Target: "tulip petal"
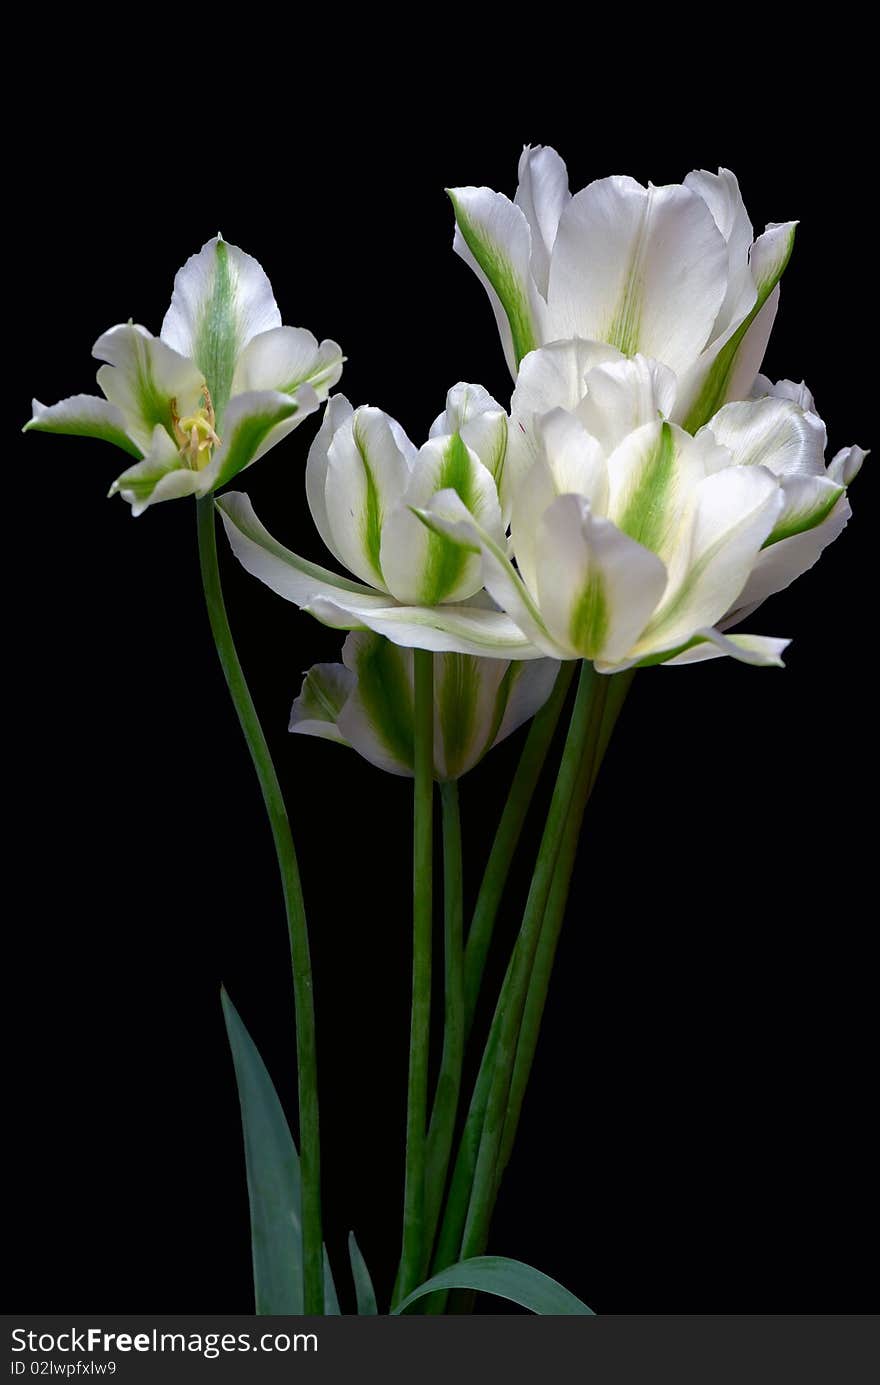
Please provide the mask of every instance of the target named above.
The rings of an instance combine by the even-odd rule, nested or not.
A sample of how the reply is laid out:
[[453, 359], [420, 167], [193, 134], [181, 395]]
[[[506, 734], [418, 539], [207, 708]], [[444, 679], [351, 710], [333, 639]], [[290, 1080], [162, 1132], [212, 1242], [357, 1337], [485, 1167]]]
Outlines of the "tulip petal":
[[140, 326], [130, 323], [112, 328], [96, 341], [92, 354], [106, 363], [97, 372], [97, 380], [107, 398], [121, 413], [127, 434], [145, 454], [152, 445], [153, 431], [159, 424], [174, 438], [173, 411], [183, 417], [198, 409], [204, 390], [204, 378], [194, 364]]
[[610, 453], [629, 434], [643, 425], [670, 416], [675, 399], [676, 383], [674, 374], [659, 362], [638, 355], [633, 358], [606, 362], [589, 370], [585, 380], [585, 395], [574, 411], [588, 431], [601, 443], [606, 453]]
[[543, 339], [540, 324], [540, 299], [530, 271], [531, 239], [528, 222], [521, 209], [504, 196], [487, 188], [462, 187], [447, 190], [454, 208], [456, 225], [453, 248], [474, 270], [489, 294], [511, 374], [515, 379], [519, 361]]
[[713, 329], [713, 337], [721, 336], [731, 325], [740, 323], [755, 304], [756, 291], [749, 265], [749, 255], [753, 239], [753, 229], [744, 204], [736, 177], [730, 170], [721, 167], [716, 175], [704, 170], [698, 170], [689, 174], [684, 181], [685, 186], [698, 193], [706, 203], [727, 245], [728, 255], [728, 277], [726, 294]]
[[142, 456], [142, 449], [127, 436], [122, 411], [107, 400], [99, 397], [80, 394], [65, 399], [52, 406], [46, 406], [36, 399], [32, 401], [32, 417], [22, 431], [36, 431], [101, 439], [111, 443], [138, 459]]
[[690, 366], [706, 345], [727, 289], [727, 247], [703, 198], [681, 185], [644, 188], [631, 178], [615, 176], [598, 180], [572, 198], [561, 217], [551, 265], [548, 298], [547, 336], [561, 338], [578, 336], [610, 343], [629, 357], [639, 352], [663, 361], [677, 374]]
[[340, 347], [332, 339], [319, 342], [309, 330], [281, 326], [264, 331], [251, 339], [238, 359], [232, 383], [232, 394], [270, 390], [294, 396], [303, 384], [309, 384], [322, 403], [341, 376], [343, 359]]
[[731, 467], [708, 476], [697, 486], [689, 514], [684, 520], [670, 565], [669, 584], [661, 605], [635, 650], [640, 656], [685, 645], [698, 630], [714, 626], [736, 601], [777, 518], [783, 499], [775, 478], [761, 467]]
[[339, 718], [339, 730], [349, 745], [378, 768], [400, 775], [411, 775], [413, 771], [414, 743], [413, 660], [412, 649], [403, 648], [370, 632], [353, 632], [347, 637], [343, 650], [343, 661], [354, 677], [354, 685]]
[[528, 662], [520, 661], [512, 662], [506, 677], [506, 701], [497, 731], [491, 744], [497, 745], [537, 713], [551, 695], [559, 673], [560, 663], [554, 659], [541, 659]]
[[187, 495], [200, 493], [203, 482], [203, 474], [186, 466], [181, 457], [177, 447], [161, 424], [156, 424], [149, 446], [143, 459], [122, 473], [111, 486], [110, 495], [118, 493], [132, 506], [132, 515], [137, 517], [153, 504]]
[[672, 666], [700, 662], [724, 656], [730, 656], [741, 662], [758, 666], [785, 667], [781, 655], [790, 643], [789, 639], [743, 634], [726, 636], [714, 629], [708, 629], [698, 633], [693, 643], [683, 652], [661, 661], [663, 666]]
[[749, 394], [763, 357], [778, 302], [778, 285], [792, 252], [797, 222], [790, 222], [768, 228], [752, 247], [750, 269], [756, 288], [755, 304], [740, 325], [715, 341], [682, 379], [677, 400], [675, 416], [689, 432], [695, 432], [712, 418], [726, 401]]
[[227, 483], [241, 471], [259, 459], [319, 407], [319, 399], [310, 385], [301, 385], [295, 397], [272, 391], [255, 391], [234, 396], [229, 403], [224, 419], [222, 443], [215, 451], [209, 466], [204, 471], [205, 491], [216, 489]]
[[381, 563], [382, 533], [387, 517], [402, 498], [409, 480], [409, 468], [394, 431], [401, 429], [378, 408], [363, 406], [338, 427], [327, 450], [327, 471], [325, 485], [326, 514], [333, 540], [333, 550], [349, 570], [373, 586], [388, 590]]
[[447, 393], [446, 410], [434, 421], [428, 437], [447, 436], [457, 433], [495, 479], [496, 485], [500, 490], [507, 453], [508, 419], [504, 410], [482, 386], [460, 382]]
[[745, 585], [734, 601], [732, 609], [721, 622], [722, 627], [726, 628], [746, 618], [769, 596], [784, 589], [816, 563], [824, 549], [839, 536], [851, 516], [850, 505], [845, 493], [838, 500], [824, 521], [814, 527], [764, 547], [756, 561]]
[[405, 604], [433, 606], [445, 602], [461, 602], [482, 587], [480, 558], [445, 536], [427, 528], [413, 511], [427, 506], [436, 493], [450, 489], [456, 492], [468, 511], [499, 544], [503, 543], [504, 531], [494, 479], [457, 432], [451, 436], [430, 438], [420, 451], [402, 502], [389, 513], [381, 534], [380, 566], [385, 582], [396, 599]]
[[830, 515], [846, 488], [824, 477], [797, 474], [784, 476], [779, 484], [783, 494], [783, 505], [773, 529], [764, 544], [765, 548], [821, 525]]
[[868, 451], [856, 445], [841, 449], [835, 454], [828, 466], [827, 473], [830, 479], [839, 484], [847, 486], [852, 482], [861, 469], [863, 463], [868, 455]]
[[557, 233], [561, 215], [570, 198], [567, 167], [554, 148], [538, 146], [532, 147], [526, 146], [520, 158], [518, 170], [518, 186], [514, 201], [523, 212], [529, 224], [531, 235], [530, 265], [532, 276], [541, 295], [546, 299], [548, 288], [551, 256]]
[[306, 468], [306, 494], [312, 517], [322, 539], [329, 550], [336, 556], [332, 531], [327, 513], [325, 493], [328, 464], [327, 453], [335, 433], [353, 414], [352, 406], [345, 396], [338, 394], [327, 401], [321, 426], [309, 450]]
[[[674, 562], [683, 516], [693, 497], [695, 489], [715, 467], [708, 465], [704, 445], [674, 425], [656, 422], [644, 425], [626, 438], [607, 461], [610, 491], [608, 515], [623, 532], [661, 557], [668, 567]], [[708, 440], [710, 454], [719, 450]]]
[[339, 717], [356, 684], [356, 678], [349, 668], [339, 664], [324, 663], [314, 665], [306, 674], [301, 690], [292, 707], [289, 728], [290, 732], [310, 735], [344, 744], [348, 744], [338, 725]]
[[796, 382], [784, 379], [774, 383], [766, 376], [759, 374], [754, 379], [750, 397], [754, 400], [770, 397], [790, 400], [806, 412], [817, 413], [813, 395], [804, 382]]
[[281, 317], [267, 276], [256, 260], [218, 235], [206, 243], [198, 253], [189, 258], [176, 275], [171, 303], [162, 325], [160, 338], [179, 353], [195, 361], [208, 383], [220, 423], [231, 392], [237, 360], [250, 340], [258, 334], [281, 325]]
[[228, 492], [216, 500], [229, 541], [235, 555], [249, 573], [257, 577], [278, 594], [304, 609], [320, 598], [343, 601], [347, 612], [383, 607], [388, 600], [382, 594], [302, 558], [276, 541], [259, 520], [248, 497], [240, 492]]
[[814, 412], [804, 412], [797, 404], [785, 399], [767, 397], [757, 400], [735, 402], [724, 405], [697, 436], [709, 434], [730, 451], [734, 463], [739, 466], [762, 465], [779, 477], [799, 474], [825, 477], [824, 453], [826, 442], [826, 429], [820, 418]]
[[564, 495], [555, 500], [544, 514], [539, 528], [536, 547], [537, 590], [541, 612], [549, 630], [569, 656], [603, 660], [611, 663], [624, 659], [649, 620], [666, 586], [666, 568], [659, 558], [619, 530], [610, 520], [593, 517], [588, 503], [577, 495]]
[[334, 598], [318, 596], [304, 608], [317, 619], [336, 628], [369, 628], [402, 646], [504, 659], [539, 659], [544, 651], [532, 645], [518, 626], [503, 612], [469, 605], [428, 608], [407, 606], [368, 607], [354, 604], [344, 593]]

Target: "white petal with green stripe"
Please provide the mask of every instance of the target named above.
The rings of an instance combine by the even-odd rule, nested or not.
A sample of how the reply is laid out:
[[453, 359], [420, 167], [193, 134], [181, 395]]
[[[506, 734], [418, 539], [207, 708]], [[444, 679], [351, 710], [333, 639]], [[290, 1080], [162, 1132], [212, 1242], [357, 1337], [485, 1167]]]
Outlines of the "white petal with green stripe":
[[637, 354], [634, 358], [606, 362], [589, 370], [585, 378], [585, 395], [576, 408], [576, 414], [590, 433], [610, 452], [629, 434], [643, 425], [669, 417], [675, 401], [676, 381], [673, 372], [659, 362]]
[[271, 390], [295, 396], [300, 388], [307, 383], [322, 402], [341, 376], [343, 361], [341, 348], [330, 339], [319, 343], [310, 330], [279, 326], [254, 336], [244, 349], [236, 364], [232, 387], [233, 394], [258, 390]]
[[35, 431], [85, 437], [107, 441], [139, 459], [143, 451], [125, 432], [125, 420], [121, 410], [105, 399], [81, 394], [67, 398], [52, 406], [46, 406], [36, 399], [32, 400], [32, 417], [22, 431]]
[[255, 391], [234, 396], [226, 409], [221, 445], [215, 449], [212, 459], [205, 471], [205, 489], [214, 489], [227, 483], [241, 471], [266, 453], [320, 406], [317, 396], [310, 386], [304, 384], [295, 397], [271, 391]]
[[494, 478], [462, 440], [460, 433], [431, 439], [422, 447], [415, 461], [403, 500], [388, 515], [381, 533], [380, 568], [389, 590], [401, 603], [433, 606], [445, 602], [459, 602], [474, 594], [482, 585], [480, 557], [425, 526], [413, 511], [426, 507], [437, 492], [454, 490], [470, 514], [499, 545], [504, 543], [504, 529]]
[[666, 568], [658, 557], [618, 529], [610, 520], [594, 517], [587, 502], [575, 495], [563, 495], [554, 501], [541, 519], [536, 546], [537, 595], [542, 616], [553, 636], [570, 657], [601, 659], [611, 664], [624, 659], [648, 621], [662, 595], [666, 582]]
[[405, 647], [421, 648], [439, 652], [455, 652], [500, 659], [534, 660], [547, 651], [532, 644], [517, 624], [504, 612], [467, 603], [459, 606], [448, 605], [432, 608], [405, 606], [372, 607], [348, 605], [348, 598], [342, 595], [334, 598], [318, 596], [304, 608], [317, 619], [336, 628], [370, 629]]
[[445, 411], [435, 419], [428, 437], [449, 436], [457, 433], [495, 479], [496, 487], [501, 488], [507, 453], [508, 435], [508, 420], [506, 412], [482, 386], [460, 382], [448, 392]]
[[208, 382], [219, 424], [231, 393], [237, 361], [252, 337], [281, 325], [281, 318], [267, 275], [254, 258], [217, 236], [211, 240], [179, 270], [175, 278], [171, 304], [162, 324], [161, 338], [181, 354], [195, 361]]
[[615, 176], [598, 180], [572, 198], [561, 217], [550, 270], [546, 335], [550, 338], [581, 337], [610, 343], [628, 357], [640, 353], [659, 359], [677, 373], [689, 368], [707, 343], [726, 294], [728, 278], [727, 246], [703, 198], [681, 185], [645, 188], [629, 177]]
[[456, 225], [453, 248], [475, 271], [489, 293], [511, 374], [515, 379], [519, 362], [545, 338], [542, 328], [543, 303], [531, 273], [531, 233], [524, 212], [506, 197], [487, 188], [461, 187], [447, 190], [454, 208]]
[[328, 464], [327, 453], [336, 431], [345, 423], [351, 419], [354, 411], [345, 395], [337, 394], [327, 401], [321, 425], [309, 451], [306, 468], [306, 494], [312, 517], [323, 541], [331, 552], [335, 552], [334, 541], [327, 511], [325, 493]]
[[529, 224], [531, 235], [530, 265], [532, 276], [541, 295], [546, 299], [548, 287], [551, 257], [561, 216], [570, 199], [568, 177], [565, 163], [553, 148], [538, 146], [532, 147], [526, 146], [520, 158], [518, 172], [518, 185], [514, 201], [523, 212]]
[[343, 648], [343, 663], [354, 675], [354, 686], [339, 716], [339, 730], [346, 742], [377, 767], [396, 774], [411, 775], [413, 771], [414, 737], [413, 655], [410, 648], [402, 648], [371, 632], [349, 634]]
[[151, 446], [155, 426], [160, 425], [173, 437], [172, 403], [178, 416], [185, 416], [196, 411], [202, 400], [205, 382], [204, 377], [194, 364], [140, 326], [130, 323], [112, 328], [98, 339], [93, 348], [93, 356], [106, 362], [97, 372], [97, 380], [106, 397], [120, 412], [128, 435], [145, 454]]
[[333, 539], [333, 551], [349, 570], [373, 587], [389, 590], [381, 565], [382, 532], [387, 518], [404, 495], [410, 476], [408, 463], [399, 445], [391, 420], [379, 409], [363, 405], [337, 429], [327, 450], [327, 468], [324, 494], [327, 519]]
[[668, 586], [662, 603], [633, 652], [641, 656], [685, 645], [697, 630], [714, 626], [736, 601], [779, 514], [783, 498], [775, 478], [762, 467], [729, 467], [708, 477], [697, 485], [689, 512], [685, 518], [671, 557]]
[[630, 434], [612, 454], [607, 465], [610, 491], [607, 514], [624, 533], [660, 556], [668, 567], [675, 561], [683, 515], [693, 500], [695, 490], [708, 474], [704, 446], [674, 425], [659, 422], [647, 424]]
[[739, 661], [756, 666], [773, 667], [783, 667], [782, 653], [790, 643], [790, 639], [744, 634], [726, 636], [713, 628], [698, 633], [693, 642], [685, 651], [663, 661], [663, 667], [695, 663], [726, 656], [732, 657]]
[[151, 505], [163, 501], [200, 493], [204, 484], [204, 474], [190, 469], [182, 461], [177, 446], [161, 424], [157, 424], [144, 458], [121, 474], [112, 485], [109, 495], [119, 493], [132, 507], [132, 513], [136, 518]]
[[310, 735], [343, 744], [348, 743], [339, 729], [338, 720], [347, 700], [356, 685], [356, 675], [343, 665], [324, 663], [315, 665], [306, 674], [300, 693], [293, 703], [289, 725], [289, 732]]
[[824, 549], [839, 536], [851, 516], [851, 508], [845, 492], [839, 498], [825, 519], [818, 525], [764, 547], [758, 556], [745, 585], [735, 599], [721, 624], [724, 629], [747, 617], [769, 596], [784, 589], [816, 563]]

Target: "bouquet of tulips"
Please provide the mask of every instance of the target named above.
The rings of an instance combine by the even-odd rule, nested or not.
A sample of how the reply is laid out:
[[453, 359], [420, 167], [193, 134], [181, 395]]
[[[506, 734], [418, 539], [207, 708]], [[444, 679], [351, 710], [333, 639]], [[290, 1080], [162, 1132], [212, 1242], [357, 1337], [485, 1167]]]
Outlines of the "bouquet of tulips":
[[[490, 1254], [493, 1207], [516, 1140], [587, 803], [632, 679], [638, 670], [729, 657], [757, 666], [779, 666], [787, 640], [743, 633], [740, 623], [813, 564], [850, 518], [848, 488], [867, 454], [850, 445], [826, 461], [826, 430], [807, 387], [760, 375], [796, 223], [772, 224], [756, 238], [734, 175], [693, 171], [681, 185], [646, 188], [626, 176], [604, 177], [572, 196], [564, 163], [552, 148], [525, 148], [514, 200], [483, 187], [452, 188], [456, 250], [487, 290], [514, 385], [508, 408], [478, 384], [455, 383], [424, 440], [411, 441], [391, 413], [335, 394], [345, 359], [336, 343], [283, 324], [267, 276], [254, 258], [216, 236], [180, 269], [159, 337], [133, 322], [110, 329], [94, 346], [102, 397], [76, 396], [49, 407], [35, 401], [29, 429], [105, 439], [129, 455], [112, 487], [139, 515], [160, 501], [194, 497], [205, 599], [216, 646], [262, 790], [283, 883], [292, 963], [298, 1067], [298, 1149], [265, 1066], [227, 994], [222, 997], [240, 1096], [250, 1203], [257, 1313], [339, 1313], [335, 1282], [322, 1240], [318, 1075], [309, 938], [291, 824], [225, 612], [217, 555], [218, 514], [231, 550], [249, 574], [342, 636], [341, 662], [312, 666], [294, 701], [290, 729], [353, 748], [379, 770], [413, 779], [412, 991], [401, 1252], [394, 1292], [380, 1300], [353, 1237], [350, 1261], [360, 1314], [467, 1311], [474, 1290], [503, 1296], [538, 1313], [587, 1314], [591, 1309], [537, 1269]], [[305, 496], [329, 565], [283, 547], [230, 482], [323, 407], [305, 467]], [[568, 724], [518, 932], [486, 1032], [474, 1023], [503, 894], [535, 792], [563, 718]], [[498, 827], [475, 847], [485, 864], [474, 911], [464, 920], [459, 782], [497, 743], [529, 723]], [[440, 1069], [430, 1081], [432, 935], [442, 886], [444, 996]], [[483, 1054], [472, 1091], [462, 1081], [469, 1044]], [[441, 804], [442, 867], [435, 867], [435, 792]]]

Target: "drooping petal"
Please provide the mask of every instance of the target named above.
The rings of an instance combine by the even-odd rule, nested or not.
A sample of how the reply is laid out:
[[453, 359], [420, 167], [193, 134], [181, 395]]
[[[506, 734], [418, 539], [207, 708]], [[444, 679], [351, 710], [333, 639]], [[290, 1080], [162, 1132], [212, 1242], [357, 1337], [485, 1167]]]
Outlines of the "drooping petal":
[[720, 624], [725, 629], [748, 617], [769, 596], [784, 589], [816, 563], [824, 549], [839, 536], [851, 516], [850, 505], [845, 493], [838, 500], [825, 520], [816, 526], [765, 547], [759, 554], [745, 585], [733, 602], [731, 608]]
[[348, 744], [338, 725], [339, 716], [356, 683], [356, 678], [350, 669], [341, 664], [322, 663], [314, 665], [306, 674], [300, 693], [293, 703], [289, 725], [290, 732], [315, 736], [344, 744]]
[[435, 774], [440, 779], [455, 779], [474, 767], [492, 747], [504, 739], [537, 712], [550, 695], [558, 673], [559, 663], [553, 660], [517, 661], [513, 662], [445, 653], [436, 658], [434, 684], [435, 706]]
[[620, 351], [603, 343], [571, 339], [551, 343], [529, 354], [522, 362], [511, 402], [511, 418], [507, 459], [501, 485], [502, 507], [508, 514], [519, 484], [542, 452], [534, 420], [557, 408], [575, 412], [585, 396], [587, 372], [604, 363], [623, 361]]
[[450, 436], [431, 438], [420, 450], [401, 502], [388, 513], [381, 533], [380, 568], [389, 590], [400, 603], [429, 606], [464, 600], [482, 587], [480, 557], [425, 526], [413, 511], [427, 506], [436, 493], [450, 489], [456, 492], [468, 511], [498, 544], [504, 543], [504, 528], [494, 479], [457, 432]]
[[107, 398], [120, 412], [128, 435], [144, 454], [151, 448], [155, 426], [161, 425], [173, 439], [174, 433], [173, 415], [186, 416], [199, 408], [205, 385], [204, 378], [196, 366], [141, 326], [130, 323], [112, 328], [97, 340], [92, 353], [97, 359], [107, 362], [97, 372], [97, 380]]
[[511, 541], [518, 568], [526, 584], [532, 592], [536, 591], [535, 557], [537, 534], [542, 516], [556, 497], [563, 494], [577, 494], [589, 501], [593, 513], [601, 515], [606, 512], [608, 501], [608, 474], [602, 448], [595, 438], [589, 434], [576, 416], [563, 409], [554, 409], [537, 420], [535, 427], [540, 446], [540, 453], [517, 488], [513, 501], [511, 515]]
[[230, 395], [237, 361], [250, 340], [257, 335], [281, 325], [281, 317], [267, 276], [255, 258], [217, 236], [205, 244], [199, 252], [188, 259], [175, 278], [171, 303], [161, 329], [162, 340], [182, 355], [195, 361], [207, 381], [220, 423]]
[[666, 567], [658, 557], [619, 530], [611, 521], [594, 517], [587, 502], [575, 495], [562, 495], [553, 502], [542, 518], [536, 542], [536, 575], [540, 611], [549, 630], [570, 656], [613, 662], [623, 660], [649, 620], [666, 586]]
[[831, 480], [841, 485], [848, 486], [858, 474], [865, 459], [869, 455], [868, 451], [856, 445], [843, 448], [837, 452], [828, 465], [827, 474]]
[[52, 406], [46, 406], [36, 399], [32, 401], [32, 417], [22, 431], [36, 431], [101, 439], [111, 443], [137, 458], [141, 457], [142, 449], [127, 436], [122, 411], [106, 399], [81, 394], [67, 398]]
[[696, 489], [709, 473], [702, 445], [675, 425], [657, 422], [647, 424], [628, 435], [608, 460], [609, 494], [608, 515], [621, 530], [644, 547], [657, 554], [669, 568], [675, 561], [683, 516], [693, 501]]
[[388, 516], [402, 498], [409, 480], [409, 467], [400, 447], [394, 430], [400, 428], [382, 410], [364, 405], [338, 427], [327, 450], [327, 469], [324, 492], [327, 518], [333, 539], [333, 550], [350, 571], [379, 590], [388, 590], [381, 562], [382, 531]]
[[406, 606], [354, 607], [345, 595], [333, 598], [318, 596], [304, 608], [317, 619], [336, 628], [368, 628], [402, 646], [427, 649], [439, 652], [454, 652], [501, 659], [538, 659], [545, 652], [530, 643], [517, 624], [504, 612], [468, 604], [459, 606], [447, 605], [431, 608]]
[[514, 201], [522, 210], [529, 224], [531, 235], [531, 273], [540, 293], [546, 299], [548, 288], [550, 260], [562, 213], [570, 198], [567, 170], [564, 162], [553, 148], [538, 146], [532, 147], [526, 146], [520, 158], [518, 172], [519, 183]]
[[388, 599], [379, 592], [336, 574], [299, 556], [275, 540], [259, 520], [248, 497], [240, 492], [228, 492], [216, 501], [226, 533], [234, 553], [245, 569], [287, 600], [304, 609], [320, 598], [342, 601], [349, 612], [382, 608]]
[[460, 382], [447, 392], [446, 409], [434, 420], [428, 437], [449, 436], [458, 433], [463, 441], [495, 479], [496, 487], [501, 487], [507, 453], [508, 419], [504, 410], [482, 386]]
[[336, 431], [353, 416], [353, 407], [344, 395], [338, 394], [328, 400], [320, 428], [309, 450], [306, 468], [306, 494], [312, 517], [323, 541], [329, 550], [335, 554], [334, 541], [326, 507], [325, 491], [328, 465], [327, 453]]
[[768, 227], [751, 249], [750, 268], [756, 291], [755, 304], [742, 321], [717, 338], [681, 378], [673, 418], [693, 433], [710, 420], [727, 401], [749, 397], [762, 361], [778, 304], [778, 285], [792, 252], [797, 222]]
[[111, 486], [110, 495], [118, 493], [132, 506], [132, 515], [137, 517], [153, 504], [187, 495], [200, 493], [203, 483], [201, 474], [185, 465], [177, 447], [161, 424], [157, 424], [143, 459], [122, 473]]
[[746, 663], [758, 666], [783, 667], [782, 653], [790, 643], [790, 639], [744, 634], [725, 636], [715, 629], [708, 629], [698, 633], [693, 644], [678, 655], [662, 660], [663, 666], [673, 666], [700, 662], [724, 656], [729, 656]]
[[598, 180], [573, 197], [562, 215], [552, 258], [548, 297], [547, 336], [556, 338], [581, 337], [608, 342], [629, 357], [639, 352], [657, 358], [679, 374], [691, 365], [707, 343], [727, 290], [727, 247], [703, 198], [681, 185], [645, 189], [631, 178], [615, 176]]
[[280, 326], [261, 333], [251, 339], [238, 358], [232, 382], [232, 394], [270, 390], [294, 396], [303, 384], [308, 384], [322, 403], [341, 376], [343, 361], [341, 349], [332, 339], [319, 342], [309, 330]]
[[319, 407], [319, 399], [310, 385], [300, 385], [295, 397], [268, 390], [239, 394], [232, 398], [225, 413], [221, 445], [216, 448], [210, 463], [203, 473], [206, 490], [219, 488], [265, 454]]
[[772, 529], [782, 504], [782, 494], [774, 477], [762, 467], [730, 467], [708, 476], [696, 488], [689, 514], [685, 519], [670, 562], [669, 583], [661, 605], [639, 642], [637, 652], [641, 657], [661, 650], [677, 648], [687, 643], [698, 630], [714, 626], [737, 600], [758, 557], [762, 545]]
[[633, 359], [610, 361], [589, 370], [585, 380], [585, 395], [575, 411], [587, 430], [601, 443], [606, 453], [610, 453], [630, 433], [645, 424], [668, 418], [674, 405], [676, 386], [675, 374], [659, 362], [637, 354]]
[[512, 663], [507, 675], [506, 690], [506, 703], [499, 727], [492, 743], [494, 747], [538, 712], [550, 696], [559, 673], [560, 665], [557, 659], [542, 659], [537, 661]]
[[784, 398], [767, 397], [757, 400], [735, 402], [724, 405], [697, 436], [709, 433], [731, 452], [734, 464], [741, 466], [762, 465], [778, 476], [808, 475], [825, 477], [824, 453], [826, 442], [826, 431], [821, 419], [814, 412], [805, 412], [796, 404]]
[[407, 775], [413, 772], [414, 744], [413, 658], [411, 649], [401, 647], [371, 632], [353, 632], [347, 637], [343, 650], [344, 663], [354, 676], [354, 686], [339, 717], [339, 730], [347, 742], [365, 758], [379, 768], [396, 774]]
[[706, 203], [727, 245], [728, 255], [728, 273], [727, 290], [713, 329], [712, 337], [719, 337], [733, 324], [739, 324], [755, 304], [756, 290], [749, 266], [749, 255], [753, 239], [753, 229], [744, 204], [736, 177], [730, 170], [721, 167], [716, 175], [704, 170], [693, 171], [684, 179], [685, 185], [700, 195]]
[[515, 379], [520, 360], [543, 340], [541, 320], [543, 306], [531, 273], [531, 237], [528, 223], [521, 209], [504, 196], [487, 188], [462, 187], [447, 190], [455, 210], [456, 226], [453, 248], [475, 271], [489, 294], [510, 371]]

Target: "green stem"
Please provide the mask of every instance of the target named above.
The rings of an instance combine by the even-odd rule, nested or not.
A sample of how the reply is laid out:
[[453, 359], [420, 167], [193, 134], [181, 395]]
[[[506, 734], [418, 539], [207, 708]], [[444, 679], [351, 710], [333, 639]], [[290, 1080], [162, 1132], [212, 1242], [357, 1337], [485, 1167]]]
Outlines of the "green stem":
[[305, 1314], [320, 1315], [324, 1310], [324, 1281], [321, 1215], [319, 1118], [313, 985], [307, 925], [296, 853], [283, 796], [271, 756], [234, 644], [223, 599], [217, 556], [214, 502], [211, 495], [196, 501], [200, 566], [208, 615], [219, 658], [261, 788], [273, 836], [281, 878], [289, 932], [295, 1002], [302, 1195], [302, 1249]]
[[403, 1233], [402, 1250], [394, 1306], [420, 1284], [425, 1252], [425, 1170], [431, 974], [433, 827], [433, 733], [434, 729], [433, 656], [428, 650], [413, 651], [415, 743], [414, 748], [413, 950], [411, 1028], [409, 1062]]
[[606, 748], [633, 676], [632, 671], [603, 679], [599, 692], [602, 702], [601, 724], [597, 718], [566, 823], [532, 969], [520, 1030], [499, 1157], [496, 1190], [511, 1155], [534, 1058], [562, 923], [564, 918], [584, 813]]
[[443, 1193], [445, 1188], [459, 1099], [465, 1041], [463, 982], [463, 894], [461, 829], [457, 781], [441, 783], [441, 795], [444, 851], [444, 901], [445, 1019], [443, 1048], [426, 1150], [425, 1225], [423, 1277], [427, 1274]]
[[531, 968], [550, 891], [566, 819], [581, 771], [593, 719], [597, 676], [591, 665], [583, 662], [574, 709], [515, 951], [507, 1000], [501, 1022], [492, 1077], [461, 1250], [463, 1260], [484, 1253], [496, 1185], [497, 1165], [505, 1120], [511, 1078]]
[[562, 662], [552, 694], [532, 722], [503, 811], [485, 870], [467, 939], [464, 967], [465, 1035], [470, 1034], [490, 943], [501, 900], [529, 807], [550, 746], [573, 675], [575, 666], [573, 661]]

